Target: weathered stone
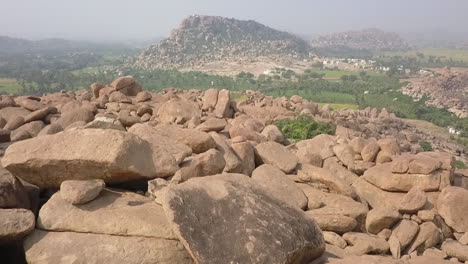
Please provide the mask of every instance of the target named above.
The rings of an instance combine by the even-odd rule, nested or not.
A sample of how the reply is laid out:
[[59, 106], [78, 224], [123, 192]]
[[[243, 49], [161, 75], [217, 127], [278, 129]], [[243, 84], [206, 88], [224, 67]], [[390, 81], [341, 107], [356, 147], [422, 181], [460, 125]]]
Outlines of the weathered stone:
[[184, 144], [188, 146], [192, 149], [193, 153], [197, 154], [205, 152], [210, 149], [216, 148], [216, 143], [210, 135], [204, 132], [194, 129], [183, 129], [178, 127], [174, 125], [159, 125], [153, 128], [161, 135], [171, 138], [179, 143]]
[[[355, 219], [359, 222], [363, 222], [368, 211], [367, 206], [352, 199], [352, 198], [342, 195], [331, 193], [323, 192], [314, 188], [307, 184], [297, 184], [301, 188], [308, 199], [308, 208], [316, 214], [320, 214], [324, 215], [329, 214], [335, 214], [347, 216], [351, 217]], [[313, 205], [317, 203], [322, 204], [318, 208]]]
[[322, 232], [326, 243], [329, 244], [336, 246], [340, 248], [344, 249], [347, 245], [346, 241], [339, 235], [333, 232], [325, 231]]
[[259, 144], [255, 147], [255, 151], [257, 159], [258, 159], [259, 163], [269, 164], [274, 166], [280, 169], [285, 173], [289, 173], [296, 168], [298, 162], [297, 157], [286, 149], [285, 147], [278, 143], [269, 141]]
[[358, 197], [355, 192], [354, 189], [328, 170], [310, 165], [302, 164], [297, 173], [300, 180], [306, 182], [318, 182], [323, 184], [327, 186], [330, 191], [336, 193], [348, 196], [352, 198]]
[[46, 126], [39, 132], [38, 136], [48, 135], [52, 135], [60, 132], [64, 130], [60, 125], [54, 123]]
[[182, 181], [186, 181], [192, 178], [213, 175], [217, 174], [222, 173], [225, 168], [226, 164], [223, 154], [219, 150], [211, 149], [206, 152], [199, 154], [194, 157], [184, 161], [181, 165], [181, 169], [176, 173], [180, 175]]
[[[189, 181], [175, 186], [169, 189], [163, 203], [166, 214], [175, 232], [197, 263], [223, 263], [227, 260], [236, 263], [306, 263], [322, 255], [325, 249], [325, 243], [320, 230], [312, 218], [308, 217], [302, 212], [267, 194], [265, 190], [254, 183], [254, 181], [243, 175], [227, 174], [193, 179]], [[279, 243], [270, 243], [277, 240]], [[237, 241], [234, 245], [231, 241]]]
[[308, 149], [308, 153], [315, 153], [319, 154], [322, 158], [323, 160], [328, 158], [334, 156], [334, 153], [332, 149], [336, 144], [335, 139], [333, 136], [328, 135], [324, 134], [320, 134], [311, 139], [307, 140], [303, 140], [295, 144], [299, 152], [303, 148], [304, 148]]
[[34, 230], [35, 224], [35, 217], [33, 213], [29, 210], [25, 209], [0, 209], [0, 244], [1, 244], [15, 240], [20, 240], [29, 233]]
[[318, 214], [313, 211], [307, 211], [306, 213], [315, 220], [322, 231], [330, 231], [338, 233], [344, 233], [349, 232], [355, 229], [358, 223], [355, 219], [347, 216], [334, 214]]
[[112, 118], [104, 117], [96, 117], [94, 120], [87, 124], [82, 128], [87, 129], [111, 129], [123, 131], [126, 131], [124, 127], [120, 121], [116, 119]]
[[61, 126], [61, 127], [65, 128], [73, 123], [80, 121], [86, 123], [87, 123], [91, 122], [94, 118], [92, 111], [86, 108], [80, 108], [75, 110], [62, 113], [61, 117], [56, 121], [56, 124]]
[[31, 99], [25, 96], [23, 97], [18, 97], [14, 99], [15, 103], [26, 109], [31, 111], [35, 111], [40, 109], [44, 107], [44, 104], [36, 100]]
[[282, 143], [285, 141], [284, 135], [283, 134], [276, 125], [268, 125], [262, 130], [261, 134], [269, 141], [273, 141], [281, 144]]
[[377, 234], [384, 229], [391, 228], [397, 221], [401, 219], [401, 215], [396, 210], [387, 208], [383, 208], [379, 209], [373, 209], [368, 212], [366, 220], [366, 231], [372, 234]]
[[57, 113], [57, 109], [55, 107], [49, 106], [47, 106], [43, 108], [35, 111], [31, 113], [24, 117], [24, 121], [27, 123], [32, 121], [41, 120], [45, 118], [48, 114], [53, 114]]
[[16, 116], [16, 117], [11, 118], [7, 123], [4, 128], [5, 130], [12, 131], [20, 127], [24, 124], [25, 124], [24, 117], [20, 116]]
[[418, 232], [419, 228], [418, 224], [413, 221], [405, 219], [402, 219], [394, 228], [391, 237], [394, 237], [399, 241], [401, 246], [401, 250], [403, 250], [411, 243]]
[[348, 166], [354, 163], [354, 158], [355, 154], [353, 149], [350, 145], [346, 144], [340, 144], [333, 147], [333, 150], [338, 159], [346, 166]]
[[136, 124], [127, 131], [132, 134], [136, 135], [147, 141], [151, 144], [157, 147], [164, 149], [168, 153], [172, 155], [179, 165], [184, 159], [192, 154], [192, 149], [185, 144], [181, 143], [175, 139], [159, 132], [162, 130], [157, 130], [152, 127], [148, 125], [140, 124]]
[[202, 108], [203, 110], [214, 109], [217, 103], [218, 97], [218, 92], [220, 92], [216, 89], [207, 89], [209, 90], [205, 91], [203, 100], [203, 104]]
[[15, 143], [8, 148], [2, 161], [6, 169], [25, 180], [42, 188], [59, 187], [62, 181], [74, 179], [76, 180], [101, 179], [109, 183], [122, 182], [131, 180], [146, 179], [169, 176], [173, 174], [178, 168], [173, 158], [161, 148], [156, 148], [144, 140], [134, 135], [120, 131], [114, 130], [87, 129], [85, 130], [73, 130], [51, 135], [43, 136]]
[[448, 187], [443, 189], [441, 193], [437, 202], [437, 208], [438, 212], [443, 218], [448, 226], [452, 228], [457, 232], [468, 232], [468, 218], [466, 214], [468, 211], [468, 190], [458, 187]]
[[463, 245], [456, 241], [452, 240], [448, 240], [443, 242], [441, 248], [448, 256], [457, 258], [460, 261], [468, 261], [468, 247], [467, 245]]
[[105, 184], [103, 180], [97, 179], [99, 180], [89, 180], [85, 181], [69, 180], [62, 182], [60, 186], [60, 192], [62, 199], [69, 202], [74, 205], [84, 204], [91, 201], [96, 198], [99, 194], [104, 188]]
[[132, 96], [136, 96], [136, 95], [143, 90], [141, 88], [132, 76], [123, 76], [125, 77], [120, 77], [113, 81], [111, 85], [115, 90], [115, 91], [119, 91], [123, 93], [125, 95]]
[[27, 138], [23, 138], [18, 135], [22, 134], [26, 134], [30, 136], [28, 138], [35, 137], [36, 137], [45, 126], [45, 124], [41, 121], [33, 121], [23, 125], [17, 129], [13, 131], [12, 130], [11, 137], [12, 141], [22, 140]]
[[215, 105], [214, 114], [219, 118], [227, 118], [232, 117], [229, 115], [230, 111], [230, 91], [225, 89], [223, 89], [218, 92], [216, 107]]
[[8, 171], [2, 167], [0, 167], [0, 208], [19, 208], [30, 209], [30, 202], [28, 196], [24, 187], [20, 180], [19, 180]]
[[252, 179], [256, 181], [258, 185], [262, 186], [269, 191], [272, 196], [300, 209], [305, 209], [307, 206], [308, 200], [302, 190], [279, 169], [268, 164], [264, 164], [254, 170], [252, 174]]
[[427, 199], [427, 198], [424, 192], [418, 187], [413, 187], [403, 198], [400, 202], [400, 205], [398, 209], [401, 213], [415, 213], [422, 208], [423, 208], [426, 203]]
[[397, 209], [399, 206], [399, 204], [404, 195], [403, 193], [390, 192], [386, 191], [380, 189], [374, 185], [368, 182], [361, 177], [354, 182], [352, 186], [355, 190], [359, 197], [367, 201], [372, 208], [392, 208]]
[[401, 153], [400, 148], [396, 139], [391, 137], [390, 138], [386, 138], [378, 140], [377, 142], [383, 152], [389, 153], [391, 155], [398, 155]]
[[168, 239], [176, 239], [164, 215], [162, 207], [151, 200], [153, 199], [130, 192], [119, 192], [105, 189], [96, 199], [85, 204], [77, 205], [73, 205], [62, 198], [62, 194], [59, 192], [53, 195], [51, 199], [41, 208], [37, 222], [37, 227], [43, 230], [54, 231], [65, 231], [114, 235], [154, 237]]
[[157, 113], [159, 120], [164, 123], [174, 123], [177, 121], [182, 124], [190, 120], [195, 116], [200, 117], [201, 115], [201, 111], [199, 107], [195, 102], [187, 100], [179, 99], [172, 99], [162, 104]]
[[217, 132], [221, 131], [226, 127], [227, 123], [225, 119], [214, 118], [210, 118], [198, 126], [196, 128], [201, 131], [205, 132], [209, 132], [213, 131]]
[[241, 161], [240, 159], [235, 152], [231, 147], [226, 141], [223, 136], [220, 135], [215, 132], [210, 132], [209, 134], [213, 139], [216, 143], [216, 149], [223, 155], [225, 162], [225, 166], [224, 171], [227, 172], [241, 172]]
[[232, 144], [232, 149], [236, 152], [237, 156], [241, 159], [241, 164], [239, 170], [242, 174], [250, 176], [255, 168], [255, 149], [253, 145], [251, 143], [247, 142], [242, 142], [238, 143]]
[[442, 235], [440, 231], [434, 223], [430, 222], [425, 222], [420, 225], [419, 231], [415, 238], [408, 249], [408, 254], [416, 250], [420, 255], [426, 249], [435, 246], [441, 241]]
[[447, 254], [443, 251], [439, 249], [435, 248], [428, 248], [423, 252], [423, 256], [434, 258], [443, 259], [447, 258]]
[[392, 162], [392, 154], [389, 153], [384, 151], [380, 151], [377, 155], [375, 162], [375, 163], [379, 164]]
[[48, 232], [36, 229], [33, 234], [27, 237], [24, 243], [25, 252], [28, 263], [35, 264], [41, 263], [60, 264], [68, 264], [87, 263], [91, 264], [110, 263], [145, 264], [158, 263], [192, 264], [193, 262], [188, 253], [177, 240], [172, 240], [150, 237], [120, 236], [100, 234], [67, 232]]
[[416, 158], [409, 163], [409, 169], [408, 173], [419, 174], [425, 174], [427, 175], [431, 173], [440, 168], [442, 164], [439, 160], [428, 158], [422, 157], [418, 157], [420, 158]]
[[414, 186], [418, 187], [424, 191], [435, 191], [439, 189], [441, 176], [440, 172], [435, 172], [429, 175], [419, 174], [410, 174], [392, 173], [392, 163], [383, 163], [385, 164], [380, 164], [367, 170], [364, 174], [363, 178], [369, 182], [380, 188], [384, 190], [391, 191], [403, 191], [407, 192]]
[[347, 253], [355, 255], [363, 255], [369, 253], [380, 254], [384, 254], [388, 252], [389, 246], [388, 242], [383, 239], [373, 235], [362, 233], [349, 232], [344, 234], [343, 237], [348, 243], [350, 246], [344, 249]]
[[352, 185], [353, 184], [355, 180], [359, 178], [359, 176], [352, 172], [346, 169], [346, 168], [339, 164], [337, 158], [333, 157], [329, 158], [327, 158], [323, 163], [323, 168], [328, 170], [334, 174], [335, 176], [339, 178], [348, 185]]
[[364, 161], [368, 161], [372, 162], [375, 161], [376, 157], [380, 150], [380, 146], [375, 141], [371, 141], [362, 149], [361, 154], [362, 157]]

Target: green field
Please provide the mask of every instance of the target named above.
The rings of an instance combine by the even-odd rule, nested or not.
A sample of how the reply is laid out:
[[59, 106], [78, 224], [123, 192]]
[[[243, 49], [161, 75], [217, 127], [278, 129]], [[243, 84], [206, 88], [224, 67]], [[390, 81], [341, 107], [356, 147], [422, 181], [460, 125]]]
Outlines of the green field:
[[21, 86], [17, 83], [16, 79], [10, 78], [0, 78], [0, 94], [14, 94], [18, 92], [21, 88]]
[[[351, 109], [359, 109], [359, 106], [355, 104], [340, 104], [330, 103], [329, 105], [332, 111], [333, 110]], [[319, 106], [322, 107], [327, 104], [325, 103], [319, 103]]]
[[443, 59], [450, 60], [448, 59], [457, 60], [462, 60], [466, 62], [468, 62], [468, 50], [457, 49], [439, 48], [427, 48], [425, 49], [421, 49], [413, 50], [405, 52], [386, 52], [382, 55], [391, 56], [398, 56], [417, 57], [416, 53], [421, 53], [427, 56], [443, 57]]
[[[324, 74], [326, 75], [322, 78], [331, 79], [339, 79], [344, 75], [352, 75], [359, 76], [359, 72], [354, 71], [336, 70], [321, 70], [317, 69], [317, 70], [314, 69], [313, 71], [317, 73]], [[367, 72], [367, 75], [370, 76], [381, 76], [384, 74], [373, 72]]]

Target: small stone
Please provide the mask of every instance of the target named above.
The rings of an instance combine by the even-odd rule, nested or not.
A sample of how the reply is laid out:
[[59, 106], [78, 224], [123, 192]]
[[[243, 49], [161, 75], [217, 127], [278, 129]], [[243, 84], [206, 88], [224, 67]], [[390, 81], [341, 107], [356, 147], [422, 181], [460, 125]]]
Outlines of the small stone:
[[326, 243], [336, 246], [340, 248], [344, 249], [347, 245], [346, 241], [339, 235], [333, 232], [325, 231], [323, 231], [324, 238]]
[[411, 218], [411, 220], [415, 221], [416, 223], [421, 224], [422, 222], [421, 218], [420, 218], [416, 215], [412, 215]]
[[388, 240], [392, 234], [392, 230], [388, 229], [384, 229], [378, 233], [377, 236], [386, 240]]
[[424, 206], [427, 200], [427, 198], [425, 194], [421, 189], [417, 187], [414, 187], [410, 189], [410, 190], [403, 198], [400, 203], [399, 211], [402, 213], [415, 213]]
[[420, 210], [417, 215], [422, 221], [427, 222], [432, 221], [434, 219], [435, 215], [434, 211], [430, 210]]
[[105, 185], [104, 181], [100, 179], [94, 180], [86, 180], [82, 181], [78, 180], [70, 180], [62, 182], [60, 189], [61, 198], [67, 201], [74, 205], [78, 205], [86, 203], [91, 201], [96, 198], [103, 189], [104, 189]]

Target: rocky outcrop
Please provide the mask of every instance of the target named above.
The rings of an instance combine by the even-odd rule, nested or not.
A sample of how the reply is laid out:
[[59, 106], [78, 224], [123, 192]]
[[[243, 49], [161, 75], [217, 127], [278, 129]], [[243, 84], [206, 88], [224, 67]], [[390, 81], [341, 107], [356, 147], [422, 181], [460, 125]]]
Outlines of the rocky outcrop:
[[[314, 220], [308, 217], [301, 210], [291, 207], [270, 195], [246, 176], [230, 174], [193, 179], [169, 189], [164, 202], [164, 209], [175, 232], [184, 244], [197, 263], [221, 263], [227, 260], [238, 263], [306, 263], [318, 257], [323, 253], [325, 245], [321, 232]], [[232, 204], [233, 199], [238, 202]]]
[[[326, 263], [334, 261], [375, 261], [395, 263], [442, 263], [446, 260], [465, 262], [464, 250], [468, 241], [466, 226], [466, 172], [456, 169], [453, 155], [439, 151], [423, 152], [416, 147], [423, 134], [413, 133], [407, 125], [386, 110], [373, 109], [329, 111], [297, 96], [290, 98], [274, 98], [250, 91], [244, 93], [245, 99], [239, 102], [233, 101], [229, 92], [166, 89], [159, 93], [143, 92], [131, 77], [122, 77], [110, 85], [93, 84], [90, 91], [63, 92], [36, 97], [0, 96], [0, 127], [11, 122], [8, 131], [19, 141], [0, 143], [1, 164], [7, 169], [0, 169], [0, 254], [11, 263], [215, 263]], [[273, 121], [294, 117], [300, 114], [337, 125], [336, 135], [321, 135], [298, 142], [286, 138]], [[170, 111], [160, 110], [175, 103], [176, 107]], [[176, 113], [179, 106], [190, 110]], [[356, 259], [350, 255], [363, 255]]]
[[138, 67], [147, 69], [164, 68], [180, 68], [186, 66], [198, 65], [214, 61], [238, 61], [248, 58], [267, 57], [271, 60], [280, 60], [287, 57], [304, 58], [309, 57], [309, 46], [307, 42], [291, 34], [273, 29], [251, 20], [245, 21], [222, 17], [193, 15], [183, 20], [178, 28], [173, 30], [168, 38], [142, 52], [140, 56], [132, 63]]

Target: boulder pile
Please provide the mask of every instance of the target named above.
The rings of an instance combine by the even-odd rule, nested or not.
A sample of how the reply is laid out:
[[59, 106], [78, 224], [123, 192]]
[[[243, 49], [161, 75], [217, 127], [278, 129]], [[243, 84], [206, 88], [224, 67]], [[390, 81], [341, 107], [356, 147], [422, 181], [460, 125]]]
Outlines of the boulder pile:
[[[340, 112], [319, 109], [318, 105], [298, 97], [274, 99], [252, 91], [246, 93], [243, 101], [232, 100], [230, 91], [211, 89], [206, 91], [166, 89], [161, 93], [144, 92], [132, 77], [121, 77], [109, 85], [93, 84], [88, 91], [64, 92], [36, 97], [2, 96], [0, 102], [0, 120], [4, 137], [0, 174], [0, 252], [2, 263], [277, 263], [285, 264], [355, 263], [468, 263], [468, 172], [455, 170], [453, 154], [443, 152], [424, 152], [417, 148], [417, 135], [398, 132], [401, 122], [389, 112], [369, 109], [351, 112], [346, 116]], [[311, 115], [314, 119], [333, 121], [337, 126], [336, 135], [321, 135], [299, 142], [286, 138], [273, 121], [297, 116], [298, 114]], [[387, 124], [384, 130], [379, 124]]]

